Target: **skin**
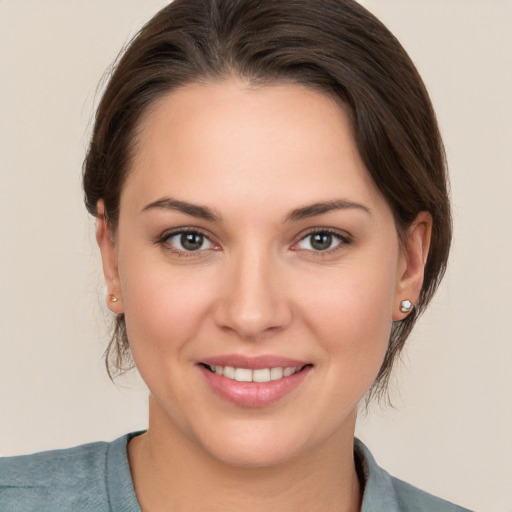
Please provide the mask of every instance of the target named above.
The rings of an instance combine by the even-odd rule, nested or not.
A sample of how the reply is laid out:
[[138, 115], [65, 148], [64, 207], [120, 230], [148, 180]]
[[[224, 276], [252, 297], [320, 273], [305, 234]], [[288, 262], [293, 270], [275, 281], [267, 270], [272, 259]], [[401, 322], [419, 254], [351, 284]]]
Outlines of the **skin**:
[[[133, 165], [122, 192], [119, 222], [116, 232], [110, 233], [100, 200], [97, 234], [109, 293], [119, 300], [108, 303], [113, 312], [125, 314], [132, 353], [139, 371], [150, 390], [150, 419], [147, 433], [130, 441], [128, 452], [135, 488], [143, 510], [205, 510], [261, 510], [264, 505], [274, 510], [359, 510], [362, 496], [353, 461], [353, 440], [358, 403], [372, 384], [384, 358], [392, 322], [407, 316], [399, 310], [402, 299], [418, 300], [430, 238], [431, 218], [422, 212], [406, 233], [406, 243], [400, 244], [390, 208], [370, 178], [357, 151], [344, 108], [326, 95], [294, 84], [255, 87], [234, 78], [227, 81], [183, 87], [160, 99], [141, 120]], [[224, 354], [277, 355], [306, 361], [313, 366], [299, 386], [279, 401], [261, 408], [240, 407], [214, 394], [196, 363], [204, 358]], [[207, 219], [171, 208], [146, 207], [164, 197], [210, 208], [220, 219]], [[340, 200], [352, 205], [301, 218], [290, 218], [290, 212], [308, 205]], [[175, 231], [191, 227], [206, 235], [199, 250], [185, 252]], [[331, 246], [324, 251], [312, 246], [311, 230], [333, 231]]]

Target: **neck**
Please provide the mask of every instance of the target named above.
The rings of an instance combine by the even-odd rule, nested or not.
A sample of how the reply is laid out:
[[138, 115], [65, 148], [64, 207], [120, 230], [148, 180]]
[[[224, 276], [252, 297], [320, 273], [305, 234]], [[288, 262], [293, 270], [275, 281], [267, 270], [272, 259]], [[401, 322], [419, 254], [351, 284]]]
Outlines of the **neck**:
[[321, 445], [286, 462], [268, 467], [235, 467], [215, 459], [176, 429], [171, 428], [154, 407], [150, 407], [150, 424], [146, 433], [131, 440], [128, 447], [129, 460], [136, 493], [143, 512], [156, 512], [169, 510], [186, 510], [190, 512], [203, 512], [206, 508], [213, 512], [245, 511], [278, 510], [282, 512], [306, 510], [311, 512], [322, 511], [356, 512], [360, 510], [361, 492], [353, 457], [353, 427], [349, 436], [337, 433]]

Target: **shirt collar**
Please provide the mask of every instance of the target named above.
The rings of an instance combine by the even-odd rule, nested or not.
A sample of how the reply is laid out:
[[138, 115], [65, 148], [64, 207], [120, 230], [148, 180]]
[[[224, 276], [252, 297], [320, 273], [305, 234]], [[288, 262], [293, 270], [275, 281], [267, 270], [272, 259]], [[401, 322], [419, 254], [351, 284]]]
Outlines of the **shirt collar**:
[[[357, 437], [354, 442], [354, 455], [359, 473], [363, 480], [362, 484], [364, 488], [361, 512], [400, 512], [391, 476], [384, 470], [378, 466], [370, 451]], [[109, 490], [111, 512], [121, 511], [140, 512], [140, 507], [135, 494], [127, 456], [127, 443], [133, 437], [142, 433], [142, 431], [123, 436], [112, 443], [107, 453], [107, 486]]]
[[391, 476], [386, 471], [379, 467], [369, 450], [357, 437], [354, 444], [354, 454], [356, 461], [360, 468], [364, 479], [364, 488], [361, 512], [381, 512], [384, 510], [387, 512], [400, 512]]

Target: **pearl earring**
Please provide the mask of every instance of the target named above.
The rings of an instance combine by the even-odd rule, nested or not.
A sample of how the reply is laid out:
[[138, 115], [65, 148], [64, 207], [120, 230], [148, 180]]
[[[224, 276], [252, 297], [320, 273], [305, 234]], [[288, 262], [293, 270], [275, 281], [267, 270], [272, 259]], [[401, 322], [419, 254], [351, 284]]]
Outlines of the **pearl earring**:
[[118, 298], [113, 295], [110, 295], [110, 298], [112, 302], [117, 302], [118, 300]]
[[406, 299], [406, 300], [401, 301], [400, 306], [400, 311], [404, 313], [407, 313], [411, 311], [414, 306], [410, 300]]

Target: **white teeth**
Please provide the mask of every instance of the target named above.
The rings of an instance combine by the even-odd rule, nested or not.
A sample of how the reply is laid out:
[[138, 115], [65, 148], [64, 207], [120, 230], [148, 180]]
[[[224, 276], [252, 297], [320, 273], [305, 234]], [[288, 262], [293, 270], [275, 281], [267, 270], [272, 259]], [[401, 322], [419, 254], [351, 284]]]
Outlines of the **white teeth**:
[[261, 369], [253, 370], [252, 373], [252, 381], [255, 382], [269, 382], [271, 379], [271, 370], [267, 368], [265, 369]]
[[235, 368], [227, 366], [223, 368], [223, 376], [228, 377], [226, 378], [234, 379], [235, 377]]
[[235, 371], [234, 378], [236, 381], [243, 382], [251, 382], [252, 380], [252, 371], [249, 369], [240, 368], [236, 368]]
[[283, 376], [286, 377], [290, 376], [294, 374], [296, 370], [296, 368], [292, 367], [286, 367], [283, 372]]
[[227, 366], [223, 367], [217, 365], [209, 367], [212, 372], [230, 379], [242, 382], [254, 382], [263, 383], [278, 380], [293, 375], [302, 368], [288, 367], [284, 368], [280, 367], [256, 369], [254, 370], [243, 368], [238, 368]]
[[275, 367], [277, 368], [272, 368], [270, 371], [270, 380], [278, 380], [282, 378], [283, 378], [283, 369], [279, 367]]

